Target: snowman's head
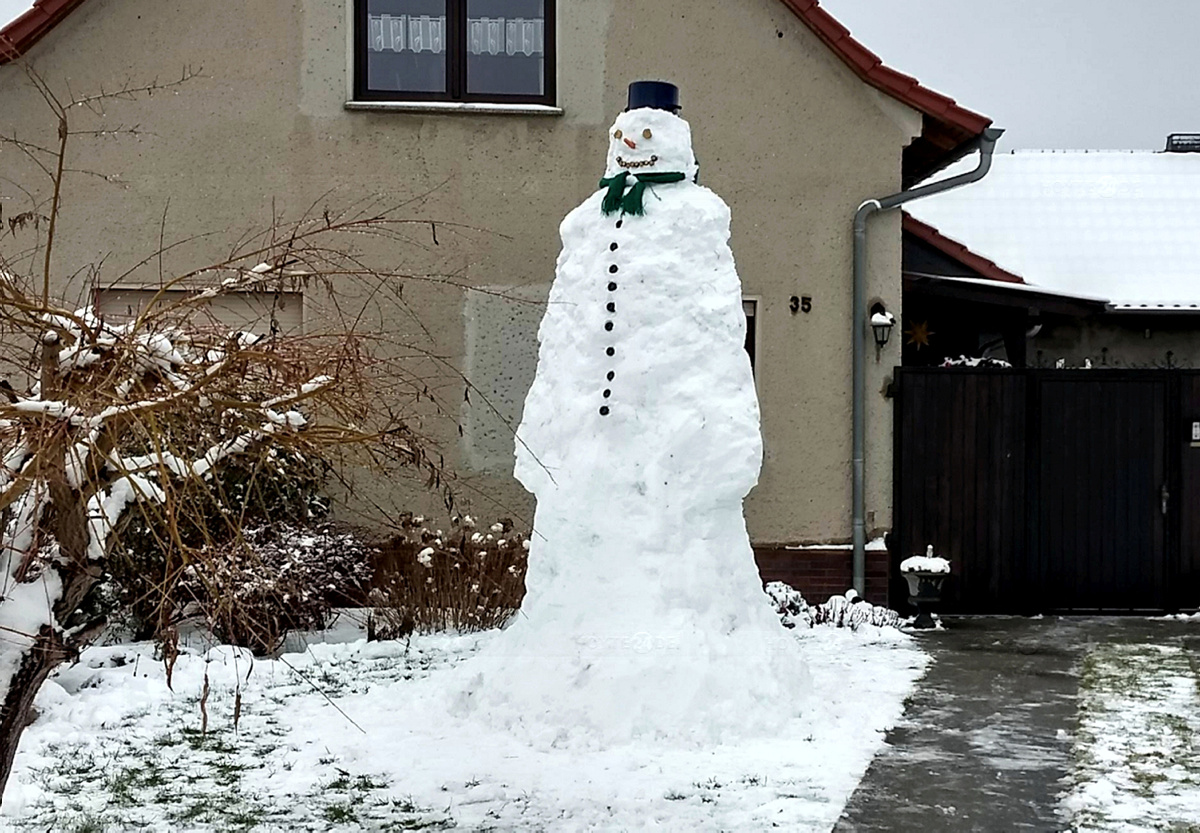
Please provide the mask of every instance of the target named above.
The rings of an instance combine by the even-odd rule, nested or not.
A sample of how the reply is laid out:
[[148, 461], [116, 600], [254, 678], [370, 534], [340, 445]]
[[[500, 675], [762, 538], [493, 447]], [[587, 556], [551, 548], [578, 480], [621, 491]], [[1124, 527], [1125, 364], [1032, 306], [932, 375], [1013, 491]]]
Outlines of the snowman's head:
[[609, 130], [609, 149], [605, 177], [611, 177], [623, 171], [634, 174], [651, 173], [682, 172], [689, 181], [696, 175], [697, 166], [692, 149], [690, 127], [686, 121], [663, 109], [639, 108], [621, 113]]

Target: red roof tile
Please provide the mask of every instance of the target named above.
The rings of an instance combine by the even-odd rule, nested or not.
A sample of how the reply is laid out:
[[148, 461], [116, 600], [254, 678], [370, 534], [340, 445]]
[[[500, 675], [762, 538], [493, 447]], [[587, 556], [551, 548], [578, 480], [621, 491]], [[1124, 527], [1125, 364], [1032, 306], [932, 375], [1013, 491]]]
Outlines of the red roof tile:
[[8, 63], [24, 54], [42, 37], [85, 0], [34, 0], [33, 7], [18, 17], [0, 30], [0, 65]]
[[986, 279], [1008, 283], [1026, 283], [1023, 278], [1000, 267], [992, 261], [973, 252], [965, 246], [943, 235], [934, 227], [916, 219], [906, 212], [902, 212], [902, 227], [904, 232], [912, 235], [925, 242], [950, 258], [970, 268]]
[[849, 31], [820, 6], [818, 0], [782, 0], [841, 60], [865, 82], [925, 114], [972, 134], [979, 134], [991, 124], [991, 119], [961, 107], [952, 99], [923, 86], [915, 79], [884, 65], [881, 59], [853, 38]]

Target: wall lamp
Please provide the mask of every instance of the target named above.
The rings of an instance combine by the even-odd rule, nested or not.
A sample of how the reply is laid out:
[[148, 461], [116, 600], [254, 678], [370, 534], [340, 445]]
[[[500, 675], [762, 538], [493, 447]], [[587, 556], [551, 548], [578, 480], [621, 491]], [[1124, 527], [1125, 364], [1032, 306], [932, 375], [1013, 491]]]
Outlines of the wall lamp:
[[870, 323], [874, 336], [876, 347], [881, 350], [887, 343], [895, 323], [895, 316], [887, 311], [881, 303], [877, 303], [872, 306], [870, 313]]

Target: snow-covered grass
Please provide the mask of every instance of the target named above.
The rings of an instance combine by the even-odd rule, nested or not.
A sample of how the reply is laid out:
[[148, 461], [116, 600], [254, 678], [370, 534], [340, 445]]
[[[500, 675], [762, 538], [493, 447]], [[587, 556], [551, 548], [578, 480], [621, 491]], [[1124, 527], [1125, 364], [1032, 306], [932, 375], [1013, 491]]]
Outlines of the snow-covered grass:
[[[892, 629], [817, 629], [795, 632], [810, 667], [813, 688], [802, 717], [778, 737], [711, 748], [663, 747], [647, 741], [609, 749], [533, 749], [487, 727], [429, 711], [430, 693], [452, 705], [456, 667], [495, 635], [414, 637], [411, 642], [317, 642], [277, 660], [253, 660], [246, 652], [226, 647], [186, 646], [174, 669], [172, 693], [148, 643], [92, 648], [45, 687], [36, 704], [41, 716], [27, 730], [4, 799], [0, 827], [42, 831], [336, 830], [473, 829], [766, 829], [817, 830], [831, 827], [928, 661], [910, 638]], [[201, 699], [208, 674], [207, 732], [202, 732]], [[358, 637], [357, 625], [338, 636]]]
[[1072, 786], [1063, 803], [1073, 815], [1074, 829], [1088, 831], [1170, 830], [1185, 831], [1200, 830], [1200, 675], [1196, 656], [1182, 647], [1147, 644], [1105, 644], [1094, 647], [1084, 659], [1080, 679], [1080, 722], [1076, 743], [1076, 763]]

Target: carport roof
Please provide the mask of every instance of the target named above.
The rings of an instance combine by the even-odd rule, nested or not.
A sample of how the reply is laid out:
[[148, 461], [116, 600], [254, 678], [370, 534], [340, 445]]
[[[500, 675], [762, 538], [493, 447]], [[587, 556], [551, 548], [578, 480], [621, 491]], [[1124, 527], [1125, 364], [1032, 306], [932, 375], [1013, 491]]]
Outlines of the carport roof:
[[1194, 314], [1200, 307], [1200, 153], [1172, 153], [1148, 151], [1021, 151], [995, 155], [989, 175], [971, 186], [909, 203], [906, 208], [914, 217], [1020, 275], [1031, 285], [1064, 294], [1110, 298], [1112, 312]]

